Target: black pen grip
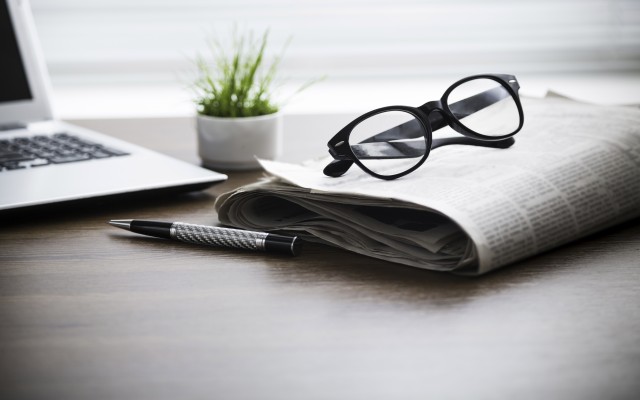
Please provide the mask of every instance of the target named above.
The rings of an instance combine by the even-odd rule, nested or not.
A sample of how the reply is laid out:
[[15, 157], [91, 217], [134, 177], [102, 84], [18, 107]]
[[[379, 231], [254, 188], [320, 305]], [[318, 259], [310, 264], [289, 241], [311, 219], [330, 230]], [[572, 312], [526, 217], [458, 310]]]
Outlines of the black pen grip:
[[160, 238], [171, 239], [170, 229], [173, 224], [169, 222], [147, 221], [139, 220], [132, 220], [130, 224], [130, 231], [141, 234]]
[[266, 251], [270, 251], [281, 252], [290, 254], [294, 255], [298, 255], [301, 251], [302, 241], [297, 237], [292, 237], [284, 236], [276, 234], [268, 234], [265, 239], [264, 246]]

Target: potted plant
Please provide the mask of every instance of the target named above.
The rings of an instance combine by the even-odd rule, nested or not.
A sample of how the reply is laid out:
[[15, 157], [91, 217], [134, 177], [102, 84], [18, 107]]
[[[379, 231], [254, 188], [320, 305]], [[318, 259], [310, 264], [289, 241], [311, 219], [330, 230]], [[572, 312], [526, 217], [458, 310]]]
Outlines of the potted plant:
[[198, 151], [204, 165], [216, 169], [238, 170], [260, 168], [256, 158], [269, 159], [276, 159], [282, 153], [282, 116], [273, 97], [272, 87], [281, 57], [276, 57], [268, 64], [265, 52], [268, 39], [268, 30], [260, 37], [256, 38], [251, 34], [239, 34], [234, 30], [232, 51], [226, 51], [220, 42], [212, 42], [211, 49], [214, 62], [210, 64], [200, 55], [196, 61], [198, 76], [195, 83], [197, 112], [196, 124], [198, 139]]

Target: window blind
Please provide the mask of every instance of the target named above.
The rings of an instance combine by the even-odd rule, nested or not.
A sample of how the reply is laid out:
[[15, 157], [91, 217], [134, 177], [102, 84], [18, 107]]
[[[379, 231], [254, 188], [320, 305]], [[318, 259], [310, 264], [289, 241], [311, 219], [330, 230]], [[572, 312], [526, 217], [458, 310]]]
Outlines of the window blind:
[[306, 79], [322, 75], [344, 79], [425, 77], [446, 73], [509, 72], [513, 73], [548, 72], [640, 71], [640, 2], [633, 0], [489, 0], [480, 2], [472, 0], [429, 1], [421, 0], [326, 0], [320, 1], [268, 0], [236, 0], [232, 1], [208, 0], [56, 0], [30, 0], [53, 83], [113, 82], [174, 82], [190, 71], [191, 61], [197, 53], [206, 54], [206, 40], [212, 36], [227, 37], [233, 26], [260, 32], [270, 29], [270, 54], [278, 54], [290, 38], [281, 74], [293, 78]]

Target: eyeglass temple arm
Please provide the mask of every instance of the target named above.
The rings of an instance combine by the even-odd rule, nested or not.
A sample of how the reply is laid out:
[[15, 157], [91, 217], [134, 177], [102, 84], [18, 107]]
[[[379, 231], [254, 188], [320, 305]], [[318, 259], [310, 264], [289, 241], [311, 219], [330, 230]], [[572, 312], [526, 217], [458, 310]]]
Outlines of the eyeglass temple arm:
[[505, 139], [497, 141], [484, 141], [466, 137], [452, 137], [450, 138], [441, 138], [433, 139], [431, 148], [432, 150], [436, 148], [448, 145], [469, 145], [493, 148], [497, 148], [504, 149], [511, 147], [515, 143], [515, 139], [512, 137]]
[[[496, 87], [449, 105], [451, 111], [457, 119], [462, 119], [502, 100], [512, 95], [501, 86]], [[442, 120], [438, 122], [441, 124], [436, 128], [432, 122], [432, 129], [435, 130], [439, 129], [447, 125], [447, 124], [440, 114], [435, 114]]]
[[[449, 105], [449, 109], [458, 119], [462, 119], [493, 104], [511, 95], [502, 86], [498, 86]], [[383, 141], [422, 137], [422, 131], [417, 120], [414, 119], [410, 121], [384, 131], [360, 142], [361, 143], [381, 142]], [[429, 116], [429, 122], [433, 131], [446, 127], [448, 123], [441, 113], [431, 113]]]
[[[511, 137], [503, 140], [490, 142], [478, 140], [466, 137], [452, 137], [450, 138], [437, 138], [432, 140], [431, 150], [436, 148], [448, 145], [469, 145], [493, 148], [505, 149], [510, 147], [515, 143], [515, 139]], [[323, 171], [325, 175], [333, 177], [338, 177], [344, 174], [354, 163], [352, 160], [334, 160], [327, 165]], [[396, 152], [400, 151], [396, 157], [389, 156], [386, 158], [404, 158], [412, 156], [418, 156], [424, 152], [417, 144], [411, 143], [404, 143], [402, 149], [395, 147], [393, 148]], [[359, 155], [359, 159], [378, 159], [378, 155], [366, 156], [368, 155]]]

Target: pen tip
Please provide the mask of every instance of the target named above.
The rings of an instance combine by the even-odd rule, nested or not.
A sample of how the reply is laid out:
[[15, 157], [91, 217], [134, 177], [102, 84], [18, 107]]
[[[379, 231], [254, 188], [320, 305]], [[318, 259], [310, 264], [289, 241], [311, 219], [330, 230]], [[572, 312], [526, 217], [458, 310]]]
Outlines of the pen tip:
[[108, 223], [113, 226], [116, 227], [128, 230], [130, 230], [130, 227], [132, 220], [110, 220]]

